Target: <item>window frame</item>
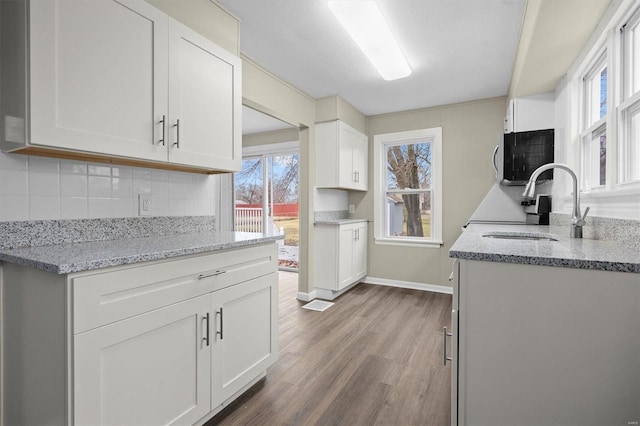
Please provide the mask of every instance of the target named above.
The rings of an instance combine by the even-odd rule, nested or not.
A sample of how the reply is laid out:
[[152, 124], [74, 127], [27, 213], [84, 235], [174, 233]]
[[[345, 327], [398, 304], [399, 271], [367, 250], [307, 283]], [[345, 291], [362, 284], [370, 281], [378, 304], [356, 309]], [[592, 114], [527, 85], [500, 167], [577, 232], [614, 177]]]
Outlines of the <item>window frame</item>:
[[[579, 160], [580, 170], [581, 192], [586, 193], [605, 189], [609, 180], [605, 172], [605, 183], [601, 184], [600, 167], [600, 157], [593, 154], [593, 145], [595, 140], [599, 140], [602, 135], [609, 141], [609, 129], [610, 113], [612, 105], [611, 100], [611, 68], [609, 50], [603, 45], [587, 64], [586, 71], [581, 74], [580, 80], [581, 100], [580, 104], [581, 112]], [[601, 110], [600, 97], [594, 95], [593, 81], [600, 78], [603, 70], [607, 69], [606, 102], [606, 111], [604, 116], [596, 118], [594, 113]], [[609, 162], [610, 150], [608, 146], [605, 146], [607, 164]], [[596, 174], [598, 179], [594, 181]]]
[[[379, 244], [440, 248], [443, 244], [442, 232], [442, 127], [430, 128], [374, 135], [374, 243]], [[388, 190], [386, 183], [386, 146], [425, 142], [425, 140], [431, 142], [431, 185], [429, 189], [408, 189]], [[385, 232], [387, 192], [400, 193], [420, 193], [431, 192], [431, 237], [392, 236], [387, 236]]]

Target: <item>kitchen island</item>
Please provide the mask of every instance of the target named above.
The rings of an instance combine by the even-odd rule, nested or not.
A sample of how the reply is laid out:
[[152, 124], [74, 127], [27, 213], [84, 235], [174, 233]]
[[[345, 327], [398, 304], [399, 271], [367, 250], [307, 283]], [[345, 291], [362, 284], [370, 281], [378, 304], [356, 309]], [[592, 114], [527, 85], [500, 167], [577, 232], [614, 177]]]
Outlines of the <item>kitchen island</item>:
[[633, 243], [568, 238], [568, 227], [482, 224], [473, 224], [466, 229], [450, 250], [450, 256], [455, 258], [452, 347], [452, 424], [532, 425], [537, 424], [579, 424], [583, 425], [626, 424], [640, 420], [640, 278], [640, 251]]
[[266, 234], [198, 232], [169, 235], [153, 235], [135, 238], [0, 249], [3, 277], [3, 424], [201, 424], [205, 422], [263, 377], [278, 357], [277, 332], [277, 240], [283, 236]]

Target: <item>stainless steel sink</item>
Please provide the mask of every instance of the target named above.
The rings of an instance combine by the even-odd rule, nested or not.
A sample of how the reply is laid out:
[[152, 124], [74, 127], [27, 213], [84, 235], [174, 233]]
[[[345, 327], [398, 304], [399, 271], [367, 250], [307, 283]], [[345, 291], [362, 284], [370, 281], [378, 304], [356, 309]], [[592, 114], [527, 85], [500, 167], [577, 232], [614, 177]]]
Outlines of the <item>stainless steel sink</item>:
[[555, 235], [551, 234], [531, 232], [516, 232], [494, 231], [490, 231], [482, 235], [482, 237], [503, 239], [522, 240], [545, 241], [558, 241]]

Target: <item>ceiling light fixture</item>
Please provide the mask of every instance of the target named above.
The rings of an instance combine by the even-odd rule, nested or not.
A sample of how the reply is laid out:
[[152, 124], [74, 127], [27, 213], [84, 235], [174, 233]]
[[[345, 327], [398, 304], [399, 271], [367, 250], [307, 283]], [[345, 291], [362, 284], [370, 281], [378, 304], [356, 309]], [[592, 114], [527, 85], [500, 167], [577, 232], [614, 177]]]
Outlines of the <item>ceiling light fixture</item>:
[[331, 0], [327, 2], [329, 8], [385, 80], [394, 80], [406, 77], [411, 74], [411, 70], [388, 26], [375, 0]]

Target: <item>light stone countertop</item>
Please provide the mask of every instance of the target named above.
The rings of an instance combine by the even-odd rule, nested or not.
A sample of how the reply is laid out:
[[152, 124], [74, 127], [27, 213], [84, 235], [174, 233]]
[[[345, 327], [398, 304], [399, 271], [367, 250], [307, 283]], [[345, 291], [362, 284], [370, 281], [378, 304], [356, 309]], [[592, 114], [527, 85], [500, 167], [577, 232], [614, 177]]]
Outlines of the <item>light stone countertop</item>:
[[329, 220], [323, 220], [315, 221], [314, 224], [317, 225], [339, 225], [355, 223], [368, 222], [368, 220], [366, 219], [333, 219]]
[[[507, 225], [493, 224], [470, 224], [449, 250], [449, 257], [471, 260], [551, 266], [636, 273], [640, 273], [640, 251], [629, 245], [624, 244], [619, 241], [569, 238], [570, 226]], [[518, 232], [552, 234], [559, 241], [503, 239], [483, 237], [482, 235], [491, 231], [504, 232]]]
[[279, 234], [270, 235], [259, 233], [235, 232], [197, 233], [99, 241], [28, 247], [0, 250], [0, 261], [17, 264], [59, 274], [63, 274], [169, 258], [185, 255], [204, 253], [274, 242], [285, 237]]

